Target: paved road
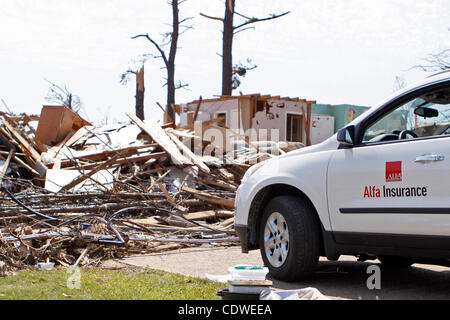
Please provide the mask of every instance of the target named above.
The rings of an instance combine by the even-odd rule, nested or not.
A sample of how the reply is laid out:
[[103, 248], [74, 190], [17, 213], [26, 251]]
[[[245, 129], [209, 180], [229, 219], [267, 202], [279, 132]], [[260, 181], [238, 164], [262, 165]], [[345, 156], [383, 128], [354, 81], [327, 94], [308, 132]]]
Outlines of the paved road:
[[[287, 290], [309, 287], [315, 287], [325, 295], [333, 298], [342, 299], [439, 299], [450, 300], [450, 267], [416, 264], [411, 268], [401, 270], [387, 269], [382, 267], [377, 260], [366, 262], [357, 262], [354, 257], [344, 256], [337, 262], [332, 262], [322, 258], [317, 271], [311, 280], [294, 283], [289, 283], [273, 280], [273, 288]], [[262, 265], [262, 260], [258, 251], [254, 251], [247, 255], [241, 253], [239, 247], [223, 248], [202, 247], [193, 249], [184, 249], [163, 253], [136, 256], [108, 262], [105, 267], [111, 266], [126, 265], [156, 269], [205, 279], [205, 274], [226, 274], [229, 266], [240, 264], [249, 264]], [[367, 268], [374, 264], [381, 266], [381, 290], [369, 290], [366, 284], [368, 277]]]

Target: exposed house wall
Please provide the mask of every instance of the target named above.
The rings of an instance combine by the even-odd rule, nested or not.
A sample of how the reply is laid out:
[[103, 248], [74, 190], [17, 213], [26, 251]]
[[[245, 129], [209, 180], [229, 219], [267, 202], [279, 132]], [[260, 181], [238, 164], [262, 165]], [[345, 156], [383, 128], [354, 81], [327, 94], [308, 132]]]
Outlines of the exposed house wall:
[[[252, 128], [257, 130], [257, 132], [261, 132], [260, 129], [267, 129], [267, 140], [276, 140], [278, 137], [272, 137], [271, 133], [271, 129], [279, 129], [279, 141], [286, 141], [286, 132], [287, 118], [288, 114], [303, 115], [302, 105], [306, 112], [307, 103], [299, 102], [276, 100], [267, 100], [268, 108], [263, 111], [256, 112], [252, 124]], [[303, 129], [302, 136], [303, 138], [301, 142], [306, 143], [306, 134], [304, 126]], [[265, 137], [259, 137], [260, 140], [265, 140]]]
[[340, 129], [346, 126], [349, 122], [349, 115], [353, 113], [353, 119], [359, 116], [370, 108], [366, 106], [346, 105], [340, 105], [318, 104], [312, 104], [312, 113], [315, 114], [329, 115], [334, 117], [335, 121], [334, 127], [336, 133]]
[[[231, 128], [231, 112], [234, 110], [238, 110], [239, 106], [239, 99], [230, 99], [228, 100], [207, 101], [201, 102], [200, 108], [200, 112], [210, 113], [211, 119], [216, 118], [216, 113], [226, 113], [226, 126]], [[197, 103], [191, 103], [187, 105], [188, 111], [195, 111], [197, 107]]]

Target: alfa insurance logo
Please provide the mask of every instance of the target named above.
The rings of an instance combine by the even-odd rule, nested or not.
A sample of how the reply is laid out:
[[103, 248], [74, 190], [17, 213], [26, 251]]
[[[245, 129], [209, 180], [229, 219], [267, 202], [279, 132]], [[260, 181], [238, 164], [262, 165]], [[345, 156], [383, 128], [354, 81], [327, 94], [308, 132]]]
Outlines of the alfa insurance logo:
[[395, 182], [402, 181], [402, 163], [401, 161], [397, 161], [395, 162], [386, 162], [386, 182]]

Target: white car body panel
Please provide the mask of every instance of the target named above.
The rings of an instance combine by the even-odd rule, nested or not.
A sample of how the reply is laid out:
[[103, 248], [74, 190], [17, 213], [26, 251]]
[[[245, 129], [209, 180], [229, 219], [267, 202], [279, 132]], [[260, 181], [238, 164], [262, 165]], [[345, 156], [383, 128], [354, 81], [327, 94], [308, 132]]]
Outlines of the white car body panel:
[[[275, 184], [284, 184], [292, 186], [304, 193], [313, 203], [321, 219], [326, 230], [330, 230], [327, 202], [322, 200], [327, 198], [326, 192], [327, 168], [329, 160], [333, 151], [328, 149], [337, 149], [337, 142], [330, 138], [322, 144], [308, 148], [301, 149], [277, 158], [270, 160], [244, 183], [239, 187], [236, 198], [236, 213], [235, 224], [239, 224], [246, 225], [251, 204], [251, 201], [260, 190], [267, 186]], [[322, 147], [325, 151], [319, 152]]]
[[[276, 184], [285, 184], [296, 188], [305, 194], [315, 207], [325, 231], [342, 235], [391, 235], [395, 237], [404, 235], [409, 237], [408, 241], [417, 236], [433, 237], [435, 243], [439, 243], [440, 236], [448, 243], [450, 235], [450, 135], [415, 140], [401, 141], [351, 147], [340, 149], [337, 134], [320, 144], [297, 150], [270, 160], [258, 168], [251, 168], [237, 191], [236, 204], [235, 225], [239, 227], [242, 235], [242, 228], [248, 227], [251, 204], [256, 195], [265, 187]], [[450, 81], [450, 71], [424, 80], [395, 94], [369, 110], [349, 124], [356, 126], [387, 106], [398, 97], [435, 84]], [[406, 188], [412, 193], [411, 189], [426, 191], [426, 196], [381, 197], [365, 195], [367, 188], [385, 190], [381, 188]], [[401, 163], [401, 179], [391, 181], [386, 177], [393, 163]], [[439, 161], [420, 163], [415, 161], [417, 157], [430, 154], [443, 156]], [[441, 249], [447, 244], [441, 243]]]
[[[450, 197], [450, 137], [435, 139], [405, 142], [398, 144], [388, 144], [369, 146], [361, 148], [335, 150], [329, 167], [328, 188], [330, 211], [330, 217], [334, 231], [422, 235], [433, 235], [450, 236], [450, 215], [430, 213], [396, 214], [387, 213], [357, 214], [341, 214], [340, 208], [448, 208]], [[403, 188], [426, 188], [426, 196], [414, 197], [384, 197], [382, 188]], [[386, 163], [401, 161], [401, 181], [386, 181]], [[415, 158], [426, 154], [439, 154], [446, 157], [443, 161], [424, 163], [415, 162]], [[376, 193], [376, 189], [380, 190], [379, 198]]]

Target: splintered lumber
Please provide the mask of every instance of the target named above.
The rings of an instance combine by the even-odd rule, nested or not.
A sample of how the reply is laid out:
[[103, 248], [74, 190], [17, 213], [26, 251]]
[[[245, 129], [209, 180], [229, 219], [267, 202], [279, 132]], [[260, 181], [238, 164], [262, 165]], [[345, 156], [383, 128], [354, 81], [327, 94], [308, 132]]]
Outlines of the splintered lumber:
[[195, 112], [193, 120], [195, 122], [197, 119], [199, 112], [202, 101], [202, 96], [200, 96]]
[[235, 186], [221, 182], [217, 180], [210, 180], [204, 179], [197, 177], [196, 180], [204, 184], [209, 185], [217, 186], [230, 191], [236, 191], [237, 189]]
[[234, 175], [228, 171], [224, 168], [220, 168], [222, 169], [219, 169], [220, 174], [228, 180], [234, 180]]
[[74, 187], [93, 176], [96, 173], [107, 168], [111, 165], [118, 159], [125, 154], [123, 153], [119, 153], [118, 155], [114, 157], [100, 165], [96, 167], [89, 172], [85, 174], [83, 174], [79, 177], [73, 180], [72, 182], [65, 186], [61, 188], [60, 192], [72, 189]]
[[210, 211], [191, 212], [193, 213], [184, 214], [184, 217], [187, 219], [195, 221], [198, 220], [203, 220], [212, 219], [216, 218], [217, 214], [216, 211], [212, 210], [208, 210]]
[[[115, 166], [123, 164], [134, 163], [145, 161], [152, 159], [156, 159], [170, 155], [166, 152], [160, 152], [158, 153], [151, 153], [146, 155], [126, 157], [121, 159], [117, 159], [111, 166]], [[71, 170], [75, 169], [86, 170], [92, 169], [99, 165], [99, 163], [93, 163], [78, 165], [76, 161], [72, 161], [75, 165], [71, 167], [66, 167], [63, 169], [67, 170]]]
[[170, 133], [166, 133], [172, 140], [183, 152], [193, 163], [199, 167], [199, 169], [203, 171], [203, 172], [210, 173], [210, 170], [201, 159], [201, 158], [196, 155], [184, 144], [180, 141], [177, 137]]
[[[157, 147], [157, 144], [147, 144], [149, 145], [137, 146], [119, 148], [114, 150], [103, 150], [84, 155], [69, 158], [61, 161], [61, 167], [63, 168], [68, 166], [75, 161], [93, 161], [93, 162], [106, 160], [111, 157], [116, 155], [121, 152], [126, 152], [130, 151], [130, 155], [135, 153], [139, 153], [142, 149], [148, 149]], [[145, 150], [141, 153], [149, 152]]]
[[161, 190], [164, 194], [169, 203], [178, 210], [183, 212], [187, 212], [188, 210], [188, 209], [180, 205], [177, 205], [175, 201], [168, 191], [163, 183], [158, 183], [158, 185]]
[[0, 172], [0, 187], [1, 187], [3, 180], [4, 177], [6, 173], [9, 166], [11, 160], [14, 154], [15, 150], [13, 147], [10, 151], [8, 156]]
[[17, 140], [19, 143], [19, 145], [23, 152], [30, 155], [35, 161], [39, 161], [41, 160], [41, 156], [40, 155], [30, 143], [18, 132], [6, 121], [1, 121], [0, 124], [3, 123], [3, 124], [12, 134]]
[[192, 165], [192, 162], [181, 154], [174, 142], [170, 139], [164, 130], [155, 122], [151, 120], [146, 120], [147, 123], [145, 123], [141, 120], [131, 113], [127, 113], [127, 116], [137, 125], [152, 138], [155, 142], [159, 144], [161, 148], [165, 150], [172, 157], [172, 161], [177, 165]]
[[219, 205], [232, 209], [234, 209], [235, 205], [233, 199], [223, 198], [215, 196], [210, 195], [209, 193], [203, 192], [198, 190], [183, 186], [181, 189], [186, 192], [192, 194], [195, 198], [199, 199], [208, 203]]
[[[97, 204], [91, 205], [74, 206], [56, 207], [34, 207], [40, 212], [44, 214], [60, 214], [83, 213], [95, 213], [106, 212], [114, 210], [118, 210], [131, 207], [130, 203], [102, 203], [101, 205]], [[147, 201], [140, 201], [135, 203], [135, 205], [146, 207], [156, 207], [160, 206], [162, 208], [167, 205], [167, 200], [151, 200]], [[193, 207], [204, 207], [204, 202], [198, 199], [188, 199], [183, 202], [186, 206]], [[20, 209], [16, 207], [11, 209], [7, 208], [2, 208], [2, 213], [6, 215], [27, 213], [28, 211]]]
[[70, 146], [76, 142], [85, 135], [90, 133], [89, 127], [87, 126], [81, 128], [67, 140], [65, 142], [64, 140], [60, 147], [66, 146]]

